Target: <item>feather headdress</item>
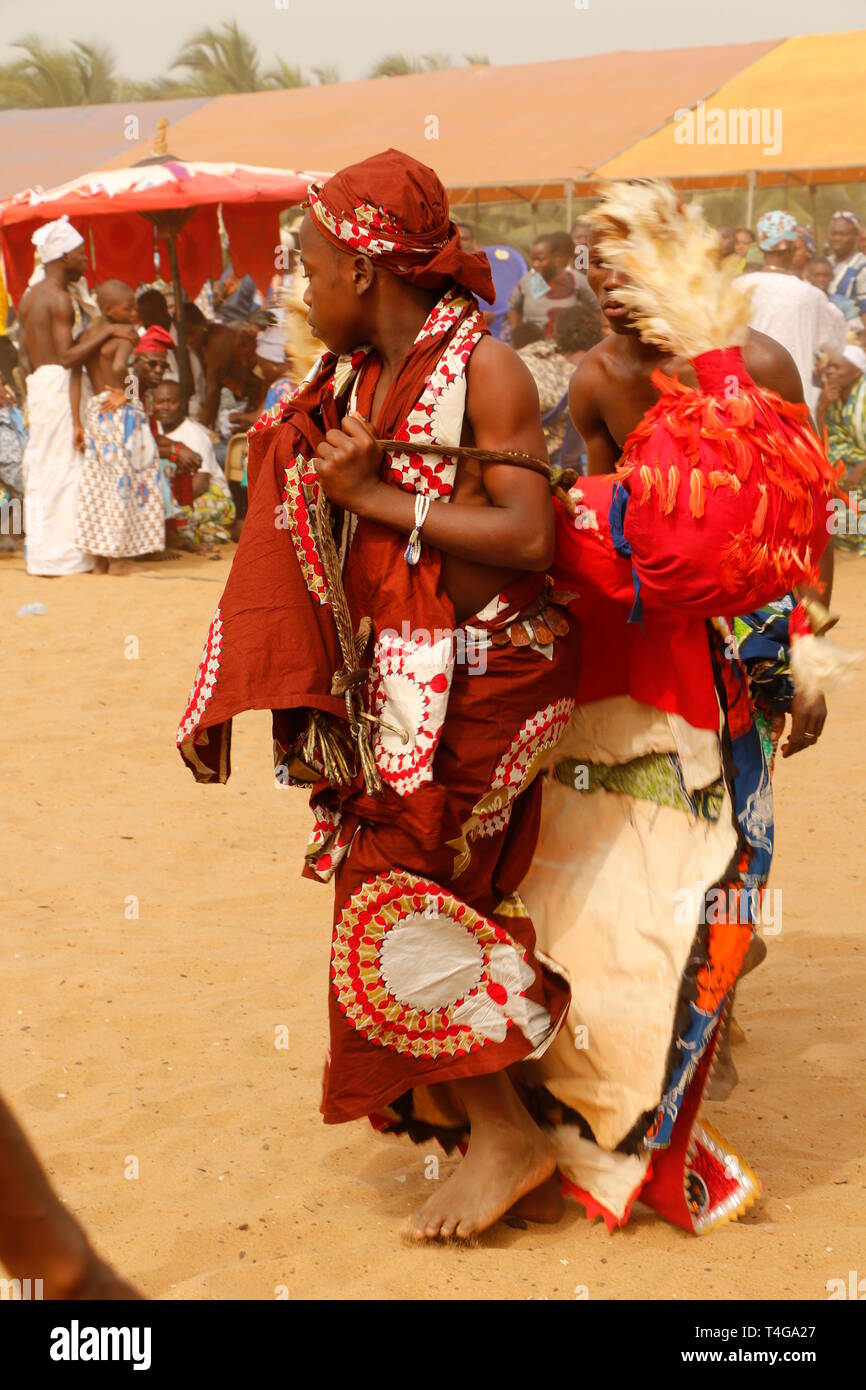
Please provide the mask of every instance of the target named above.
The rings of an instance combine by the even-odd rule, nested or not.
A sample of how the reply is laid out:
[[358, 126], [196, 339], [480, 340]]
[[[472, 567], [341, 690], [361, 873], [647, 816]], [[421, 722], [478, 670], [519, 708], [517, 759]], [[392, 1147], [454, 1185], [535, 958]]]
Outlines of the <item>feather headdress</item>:
[[657, 179], [609, 183], [588, 218], [600, 234], [599, 248], [604, 259], [627, 278], [628, 284], [617, 290], [616, 297], [632, 309], [634, 322], [642, 338], [668, 351], [690, 359], [705, 352], [745, 344], [749, 314], [749, 297], [733, 286], [736, 269], [721, 265], [717, 233], [705, 220], [699, 203], [682, 203], [671, 186]]

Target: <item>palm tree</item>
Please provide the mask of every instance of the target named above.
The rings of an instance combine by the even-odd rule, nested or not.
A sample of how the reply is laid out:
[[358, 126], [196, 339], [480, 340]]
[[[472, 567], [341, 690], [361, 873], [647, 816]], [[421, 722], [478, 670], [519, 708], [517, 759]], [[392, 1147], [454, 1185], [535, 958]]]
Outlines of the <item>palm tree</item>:
[[292, 89], [308, 85], [300, 67], [291, 65], [282, 58], [278, 57], [275, 65], [265, 75], [265, 86], [281, 89]]
[[46, 43], [35, 35], [27, 35], [12, 44], [27, 56], [0, 68], [0, 105], [7, 108], [68, 106], [112, 102], [125, 94], [126, 84], [115, 76], [115, 57], [106, 45], [95, 42], [77, 41], [66, 48]]
[[[430, 71], [447, 70], [458, 66], [448, 54], [434, 53], [415, 58], [409, 58], [401, 54], [389, 54], [377, 61], [368, 74], [369, 78], [402, 76], [416, 74]], [[465, 60], [469, 65], [488, 64], [489, 59], [467, 55]]]
[[167, 79], [166, 84], [174, 95], [211, 96], [264, 90], [273, 85], [261, 69], [259, 57], [253, 40], [239, 29], [237, 21], [225, 21], [220, 29], [205, 27], [189, 38], [172, 64], [171, 69], [187, 69], [187, 74], [176, 79]]
[[312, 72], [317, 81], [318, 85], [329, 85], [341, 82], [340, 74], [336, 66], [330, 65], [324, 65], [322, 66], [313, 68]]

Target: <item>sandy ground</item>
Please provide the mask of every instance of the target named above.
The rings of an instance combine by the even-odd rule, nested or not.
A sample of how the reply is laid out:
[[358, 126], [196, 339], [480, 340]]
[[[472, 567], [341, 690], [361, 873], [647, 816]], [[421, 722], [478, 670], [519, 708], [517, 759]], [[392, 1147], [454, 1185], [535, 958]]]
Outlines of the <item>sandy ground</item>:
[[[627, 1229], [611, 1237], [573, 1205], [556, 1228], [494, 1229], [479, 1248], [406, 1248], [397, 1235], [404, 1216], [429, 1191], [423, 1148], [377, 1136], [365, 1123], [325, 1128], [317, 1112], [325, 1046], [330, 890], [298, 877], [308, 819], [303, 794], [271, 784], [269, 716], [251, 714], [236, 721], [232, 779], [226, 787], [197, 787], [174, 750], [174, 732], [229, 565], [221, 560], [140, 565], [130, 578], [28, 578], [20, 557], [0, 557], [5, 904], [0, 949], [0, 1086], [34, 1139], [62, 1196], [82, 1217], [102, 1251], [147, 1293], [157, 1298], [572, 1298], [583, 1287], [591, 1298], [826, 1298], [826, 1280], [866, 1274], [864, 1197], [866, 944], [863, 931], [864, 675], [836, 696], [820, 748], [778, 766], [776, 886], [783, 889], [783, 930], [769, 940], [769, 960], [740, 989], [739, 1016], [748, 1038], [735, 1052], [742, 1082], [728, 1101], [704, 1112], [753, 1164], [766, 1192], [745, 1219], [698, 1240], [639, 1210]], [[844, 556], [836, 566], [840, 642], [866, 651], [866, 563]], [[30, 601], [47, 605], [45, 616], [15, 616]], [[281, 1025], [289, 1030], [288, 1050], [274, 1046]]]

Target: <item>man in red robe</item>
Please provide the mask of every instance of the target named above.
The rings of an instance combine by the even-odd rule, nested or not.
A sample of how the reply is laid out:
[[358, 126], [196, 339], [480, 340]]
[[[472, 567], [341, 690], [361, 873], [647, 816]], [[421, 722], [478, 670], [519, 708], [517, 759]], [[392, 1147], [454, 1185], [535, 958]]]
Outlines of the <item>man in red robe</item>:
[[[278, 779], [311, 785], [315, 825], [304, 872], [336, 884], [330, 998], [331, 1042], [322, 1109], [329, 1124], [367, 1116], [381, 1129], [469, 1144], [463, 1162], [412, 1220], [417, 1238], [471, 1238], [552, 1176], [556, 1155], [512, 1085], [508, 1069], [545, 1051], [565, 1017], [570, 993], [561, 971], [536, 953], [534, 927], [516, 890], [536, 847], [541, 789], [535, 775], [572, 713], [578, 666], [577, 633], [546, 573], [553, 556], [553, 513], [546, 478], [506, 462], [509, 450], [545, 459], [536, 392], [527, 370], [511, 349], [489, 336], [473, 295], [494, 298], [487, 259], [463, 249], [438, 177], [410, 157], [391, 149], [312, 187], [301, 234], [311, 329], [329, 348], [304, 388], [251, 431], [249, 514], [226, 591], [215, 616], [178, 738], [182, 755], [200, 781], [227, 779], [231, 717], [247, 707], [272, 709]], [[484, 461], [447, 452], [473, 447], [487, 452]], [[383, 452], [376, 439], [400, 441]]]

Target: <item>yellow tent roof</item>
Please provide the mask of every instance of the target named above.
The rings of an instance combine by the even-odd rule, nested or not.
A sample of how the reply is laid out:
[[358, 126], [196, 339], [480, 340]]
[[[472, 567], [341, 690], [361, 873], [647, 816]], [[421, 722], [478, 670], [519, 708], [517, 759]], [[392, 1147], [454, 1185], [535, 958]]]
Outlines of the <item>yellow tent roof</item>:
[[[562, 197], [570, 184], [588, 178], [599, 164], [664, 122], [677, 107], [693, 103], [774, 47], [772, 41], [652, 52], [620, 52], [517, 66], [478, 66], [413, 75], [216, 98], [169, 128], [168, 145], [178, 158], [196, 161], [233, 161], [292, 168], [335, 170], [393, 145], [434, 167], [456, 203], [471, 199], [477, 189], [480, 200]], [[151, 151], [138, 144], [106, 167], [132, 164]]]
[[[845, 182], [866, 178], [866, 30], [787, 39], [719, 87], [701, 108], [691, 110], [691, 131], [680, 115], [595, 170], [598, 178], [663, 176], [686, 188], [744, 186], [752, 172], [758, 185], [802, 182], [806, 184]], [[754, 127], [753, 111], [765, 121], [763, 134]]]

